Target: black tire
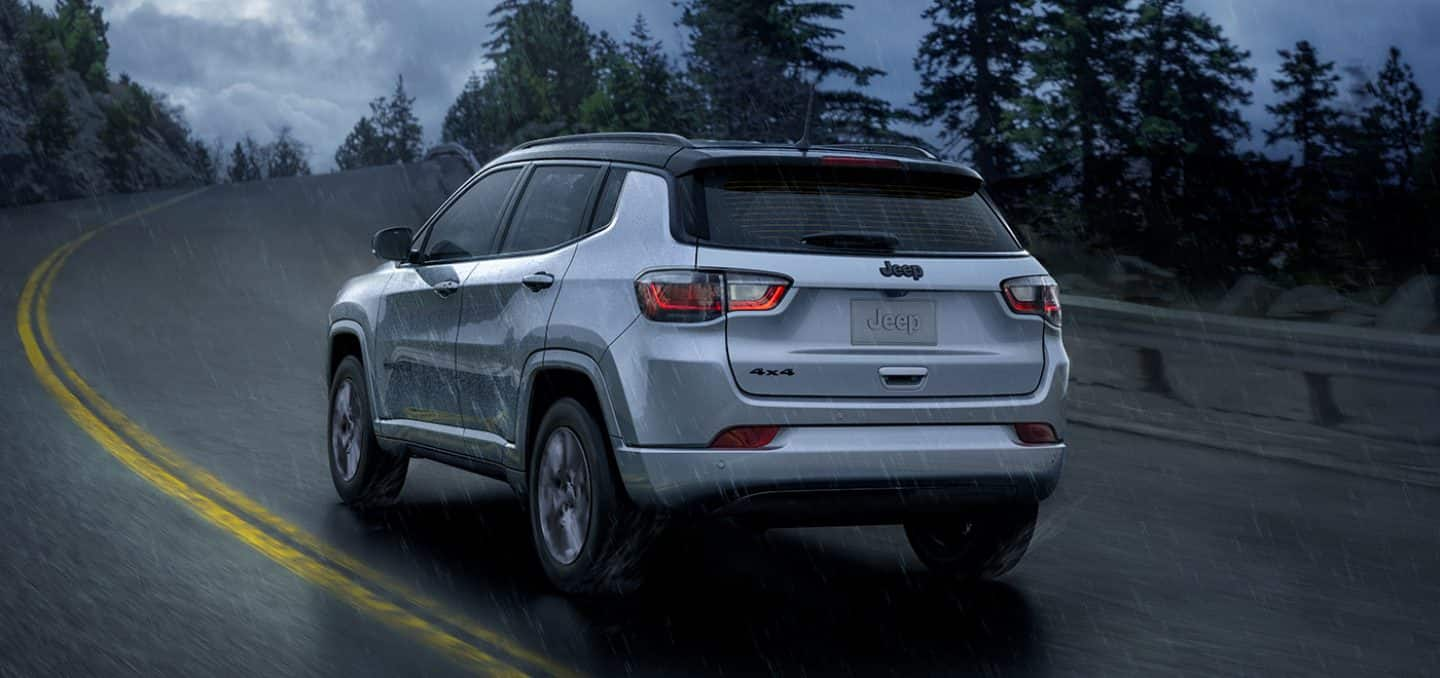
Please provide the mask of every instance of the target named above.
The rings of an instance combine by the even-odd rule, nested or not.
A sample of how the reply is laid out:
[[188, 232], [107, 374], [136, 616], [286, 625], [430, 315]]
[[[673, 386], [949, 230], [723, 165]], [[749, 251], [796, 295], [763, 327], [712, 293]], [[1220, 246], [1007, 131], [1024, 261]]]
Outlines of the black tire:
[[980, 506], [955, 514], [918, 518], [905, 524], [906, 535], [912, 548], [923, 563], [933, 572], [962, 581], [975, 581], [999, 577], [1014, 568], [1023, 558], [1032, 537], [1038, 513], [1038, 503], [1032, 503]]
[[[611, 596], [629, 594], [640, 587], [646, 556], [659, 531], [659, 522], [635, 506], [625, 493], [610, 455], [609, 439], [588, 409], [572, 398], [562, 398], [549, 407], [530, 443], [527, 500], [535, 550], [547, 577], [557, 589], [570, 594]], [[553, 437], [562, 448], [570, 443], [579, 443], [560, 456], [572, 461], [557, 465], [548, 463], [555, 451], [547, 451]], [[547, 537], [547, 529], [551, 535], [568, 534], [573, 538]], [[575, 490], [582, 482], [587, 485], [583, 493]], [[566, 524], [575, 526], [571, 532], [564, 533]], [[550, 483], [550, 489], [542, 490], [542, 483]]]
[[[340, 363], [333, 376], [330, 391], [326, 447], [329, 467], [336, 490], [344, 503], [358, 510], [363, 510], [391, 505], [396, 501], [403, 487], [408, 469], [408, 455], [389, 453], [380, 446], [374, 434], [369, 395], [361, 362], [355, 356], [347, 356]], [[346, 446], [352, 439], [356, 445], [353, 456]], [[348, 401], [349, 415], [342, 411], [342, 399]]]

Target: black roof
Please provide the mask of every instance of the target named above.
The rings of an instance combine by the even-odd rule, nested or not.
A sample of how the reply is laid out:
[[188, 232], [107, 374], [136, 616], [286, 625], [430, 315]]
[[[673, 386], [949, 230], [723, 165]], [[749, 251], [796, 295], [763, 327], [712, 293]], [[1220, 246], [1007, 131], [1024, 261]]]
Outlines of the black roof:
[[839, 155], [892, 159], [911, 170], [964, 175], [976, 179], [981, 178], [974, 171], [960, 165], [941, 161], [928, 151], [920, 147], [894, 144], [834, 144], [814, 145], [804, 149], [794, 144], [723, 140], [693, 140], [679, 135], [662, 133], [594, 133], [553, 137], [521, 143], [491, 163], [554, 159], [590, 160], [632, 163], [666, 169], [679, 176], [703, 167], [753, 162], [762, 157], [767, 163], [788, 164], [813, 164], [821, 157]]

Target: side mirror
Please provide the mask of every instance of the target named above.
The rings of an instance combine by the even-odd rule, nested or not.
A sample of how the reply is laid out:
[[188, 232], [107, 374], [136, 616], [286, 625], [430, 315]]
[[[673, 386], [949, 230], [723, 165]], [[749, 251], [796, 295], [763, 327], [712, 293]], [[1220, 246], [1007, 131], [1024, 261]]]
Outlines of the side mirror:
[[407, 227], [394, 227], [377, 231], [372, 238], [372, 253], [381, 260], [405, 262], [409, 261], [411, 246], [413, 239], [413, 230]]

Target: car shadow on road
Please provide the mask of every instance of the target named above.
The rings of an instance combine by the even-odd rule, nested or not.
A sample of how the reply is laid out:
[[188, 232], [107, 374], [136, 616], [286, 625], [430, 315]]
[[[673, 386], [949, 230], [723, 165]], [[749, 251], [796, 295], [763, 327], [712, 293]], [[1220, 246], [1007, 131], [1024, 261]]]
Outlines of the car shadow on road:
[[1003, 580], [965, 588], [931, 575], [909, 555], [893, 527], [754, 531], [723, 523], [679, 529], [653, 555], [646, 586], [638, 593], [622, 600], [574, 598], [557, 595], [543, 579], [531, 545], [528, 521], [519, 504], [501, 490], [442, 500], [426, 497], [360, 517], [369, 553], [397, 551], [443, 579], [456, 595], [449, 602], [473, 615], [500, 613], [523, 618], [547, 639], [548, 649], [581, 668], [598, 673], [840, 673], [859, 674], [980, 671], [1030, 674], [1048, 672], [1041, 648], [1044, 629], [1024, 592]]

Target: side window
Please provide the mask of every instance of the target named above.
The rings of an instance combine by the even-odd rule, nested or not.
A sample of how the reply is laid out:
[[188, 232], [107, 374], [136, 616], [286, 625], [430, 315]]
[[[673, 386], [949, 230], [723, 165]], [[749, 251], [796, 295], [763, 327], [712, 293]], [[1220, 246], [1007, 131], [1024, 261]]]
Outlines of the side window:
[[601, 229], [613, 219], [614, 213], [624, 181], [629, 170], [613, 167], [607, 175], [601, 191], [598, 203], [587, 232], [591, 232]]
[[577, 166], [540, 166], [535, 169], [519, 201], [500, 252], [521, 252], [545, 249], [575, 237], [580, 233], [581, 221], [593, 195], [592, 191], [602, 168]]
[[506, 197], [521, 172], [518, 167], [498, 171], [486, 176], [472, 186], [461, 196], [435, 221], [428, 235], [423, 258], [425, 262], [452, 260], [489, 254], [498, 228]]

